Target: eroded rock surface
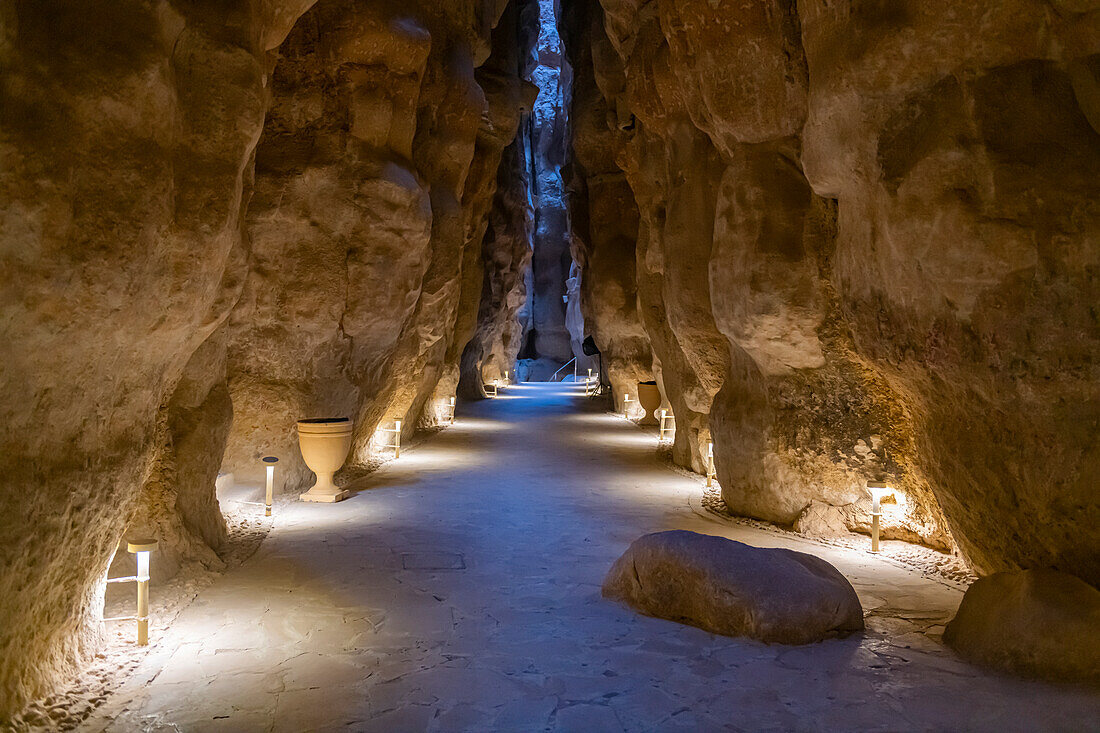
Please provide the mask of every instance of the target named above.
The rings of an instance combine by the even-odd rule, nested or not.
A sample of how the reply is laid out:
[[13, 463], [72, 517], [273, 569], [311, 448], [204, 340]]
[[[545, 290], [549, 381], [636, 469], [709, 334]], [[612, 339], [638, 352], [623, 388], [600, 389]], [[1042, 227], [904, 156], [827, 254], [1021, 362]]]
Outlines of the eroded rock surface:
[[6, 2], [0, 37], [0, 232], [4, 273], [2, 334], [6, 355], [1, 386], [3, 490], [0, 494], [0, 586], [5, 587], [0, 612], [0, 718], [49, 689], [96, 647], [104, 573], [173, 420], [163, 414], [192, 356], [224, 320], [239, 292], [242, 252], [240, 218], [252, 152], [264, 119], [264, 15], [280, 3], [225, 2], [220, 4], [108, 2]]
[[[568, 3], [566, 45], [575, 73], [571, 212], [578, 226], [588, 326], [610, 358], [617, 393], [628, 389], [639, 366], [653, 369], [676, 415], [675, 461], [701, 472], [706, 439], [713, 438], [723, 498], [731, 511], [787, 525], [866, 531], [867, 480], [885, 480], [900, 490], [899, 510], [888, 515], [883, 533], [945, 549], [958, 548], [979, 572], [1034, 566], [1055, 566], [1097, 583], [1100, 501], [1089, 483], [1100, 467], [1094, 434], [1100, 421], [1100, 324], [1087, 305], [1098, 301], [1096, 176], [1100, 146], [1097, 105], [1100, 12], [1094, 2], [1068, 6], [1021, 0], [986, 11], [947, 0], [882, 7], [847, 3], [758, 3], [606, 0]], [[634, 252], [634, 273], [600, 264]], [[602, 208], [626, 215], [592, 215]]]
[[513, 140], [524, 93], [516, 61], [515, 22], [501, 23], [505, 2], [469, 0], [365, 6], [340, 0], [276, 0], [250, 3], [5, 3], [0, 11], [0, 238], [3, 242], [3, 337], [10, 350], [2, 376], [4, 492], [0, 492], [0, 586], [0, 720], [67, 677], [98, 644], [104, 573], [126, 529], [155, 532], [161, 540], [155, 578], [193, 560], [215, 567], [225, 532], [213, 488], [227, 443], [225, 468], [244, 480], [261, 478], [258, 457], [274, 453], [288, 489], [308, 481], [293, 432], [297, 417], [335, 413], [353, 418], [359, 428], [351, 463], [362, 462], [379, 422], [402, 416], [409, 431], [434, 419], [457, 383], [459, 355], [475, 328], [482, 289], [482, 245], [502, 150]]
[[517, 74], [514, 12], [501, 21], [492, 55], [479, 70], [454, 30], [426, 14], [423, 21], [384, 7], [324, 0], [305, 16], [281, 47], [273, 82], [273, 102], [257, 152], [256, 190], [248, 212], [248, 229], [254, 260], [244, 295], [232, 317], [229, 380], [236, 416], [223, 469], [238, 477], [259, 479], [261, 455], [278, 454], [285, 489], [296, 492], [310, 480], [297, 447], [294, 422], [304, 416], [346, 416], [355, 421], [355, 438], [348, 465], [351, 470], [369, 463], [377, 429], [400, 419], [407, 435], [416, 429], [427, 404], [429, 422], [456, 386], [459, 356], [476, 324], [483, 279], [483, 257], [496, 257], [496, 240], [482, 247], [502, 150], [515, 136], [524, 91]]
[[475, 334], [468, 343], [462, 356], [459, 392], [466, 399], [477, 399], [485, 396], [484, 386], [512, 371], [522, 344], [524, 326], [518, 315], [527, 300], [526, 276], [530, 270], [532, 217], [526, 189], [526, 171], [519, 142], [514, 142], [504, 153], [501, 163], [497, 190], [489, 218], [489, 225], [482, 245], [485, 275]]
[[633, 542], [608, 573], [603, 585], [603, 596], [623, 601], [649, 615], [685, 623], [727, 636], [745, 636], [769, 643], [806, 644], [864, 629], [862, 608], [853, 588], [840, 572], [827, 562], [815, 556], [786, 549], [758, 548], [720, 537], [679, 530], [648, 534]]
[[1074, 576], [1050, 570], [1028, 570], [1017, 572], [1001, 572], [978, 580], [967, 590], [955, 618], [946, 626], [944, 641], [970, 662], [1005, 672], [1058, 680], [1070, 680], [1100, 683], [1100, 591]]

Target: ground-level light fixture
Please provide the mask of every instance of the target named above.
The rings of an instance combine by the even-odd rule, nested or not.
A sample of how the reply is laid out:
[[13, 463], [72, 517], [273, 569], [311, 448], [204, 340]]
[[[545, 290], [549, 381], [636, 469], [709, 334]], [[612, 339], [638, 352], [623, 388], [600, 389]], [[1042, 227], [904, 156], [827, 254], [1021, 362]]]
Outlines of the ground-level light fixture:
[[149, 590], [150, 568], [150, 554], [157, 546], [158, 542], [154, 539], [136, 539], [127, 542], [127, 548], [129, 552], [135, 554], [137, 570], [135, 578], [137, 585], [137, 644], [142, 647], [149, 644]]
[[707, 439], [707, 445], [706, 468], [706, 485], [708, 488], [713, 486], [713, 482], [716, 477], [716, 473], [714, 459], [714, 448], [712, 439]]
[[894, 489], [885, 483], [868, 481], [866, 485], [872, 497], [872, 508], [871, 553], [878, 553], [880, 549], [880, 526], [882, 513], [881, 504], [882, 498], [886, 496], [894, 493]]
[[[658, 438], [659, 442], [663, 442], [669, 433], [674, 433], [675, 429], [675, 419], [673, 414], [669, 410], [662, 408], [659, 412], [659, 434]], [[671, 421], [673, 427], [668, 427]]]
[[272, 517], [273, 489], [275, 464], [278, 462], [278, 458], [273, 456], [267, 456], [262, 459], [266, 469], [265, 513], [265, 516]]
[[449, 407], [449, 422], [452, 426], [455, 421], [456, 399], [453, 395], [449, 399], [448, 409]]
[[632, 401], [629, 393], [624, 395], [623, 402], [623, 414], [622, 412], [624, 418], [629, 418], [629, 403]]
[[400, 457], [402, 422], [400, 419], [394, 419], [394, 428], [385, 430], [385, 432], [392, 432], [394, 435], [394, 442], [390, 445], [382, 446], [385, 448], [394, 448], [394, 458], [397, 459]]

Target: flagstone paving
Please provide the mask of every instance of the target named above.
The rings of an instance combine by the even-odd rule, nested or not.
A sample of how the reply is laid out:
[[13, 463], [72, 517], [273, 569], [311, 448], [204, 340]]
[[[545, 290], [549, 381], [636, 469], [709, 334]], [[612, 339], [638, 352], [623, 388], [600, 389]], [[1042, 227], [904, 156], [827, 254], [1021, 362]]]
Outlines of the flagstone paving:
[[[700, 484], [665, 468], [655, 454], [653, 436], [588, 404], [572, 385], [514, 385], [497, 399], [460, 408], [458, 423], [357, 483], [352, 498], [336, 505], [289, 503], [279, 506], [273, 529], [256, 554], [201, 593], [164, 633], [134, 676], [83, 726], [90, 730], [374, 731], [917, 730], [1079, 730], [1100, 728], [1100, 695], [1087, 689], [1016, 680], [983, 672], [957, 659], [940, 641], [941, 628], [958, 606], [961, 590], [859, 551], [830, 547], [723, 521], [697, 509]], [[642, 533], [677, 528], [717, 534], [761, 546], [783, 546], [819, 554], [851, 580], [868, 614], [866, 634], [793, 648], [715, 636], [701, 630], [643, 616], [600, 597], [600, 582], [615, 559]]]

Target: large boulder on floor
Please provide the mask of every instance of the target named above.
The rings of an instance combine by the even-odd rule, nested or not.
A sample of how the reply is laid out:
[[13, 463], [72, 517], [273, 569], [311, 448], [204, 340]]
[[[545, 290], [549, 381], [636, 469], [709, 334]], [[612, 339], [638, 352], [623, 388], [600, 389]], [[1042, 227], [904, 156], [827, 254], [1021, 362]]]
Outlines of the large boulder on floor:
[[804, 644], [864, 629], [862, 609], [852, 585], [829, 563], [814, 556], [786, 549], [759, 548], [719, 537], [678, 530], [649, 534], [637, 539], [611, 569], [603, 584], [603, 596], [625, 602], [643, 613], [696, 626], [718, 634], [749, 637], [766, 642]]
[[1074, 576], [1051, 570], [1027, 570], [1018, 572], [1002, 572], [977, 580], [966, 592], [956, 616], [945, 629], [944, 640], [963, 657], [974, 663], [1006, 672], [1050, 679], [1079, 680], [1100, 683], [1100, 591]]

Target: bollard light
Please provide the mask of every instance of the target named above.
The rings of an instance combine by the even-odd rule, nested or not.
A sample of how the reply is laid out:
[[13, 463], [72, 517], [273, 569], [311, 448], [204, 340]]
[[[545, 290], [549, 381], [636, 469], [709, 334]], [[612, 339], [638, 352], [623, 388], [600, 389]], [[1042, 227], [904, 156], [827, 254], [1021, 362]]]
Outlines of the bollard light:
[[265, 513], [265, 516], [272, 516], [273, 490], [275, 464], [278, 462], [278, 458], [273, 456], [266, 456], [261, 461], [265, 463], [266, 473]]
[[451, 425], [453, 425], [455, 421], [456, 398], [453, 396], [449, 398], [449, 407], [450, 413], [449, 420]]
[[395, 450], [394, 457], [396, 459], [400, 457], [401, 437], [401, 419], [395, 419], [395, 427], [394, 431], [395, 435], [394, 450]]
[[674, 416], [666, 409], [662, 408], [659, 412], [660, 419], [659, 422], [659, 442], [663, 442], [667, 433], [675, 428], [668, 428], [668, 422], [675, 420]]
[[630, 394], [628, 393], [624, 395], [623, 404], [623, 417], [629, 420], [629, 404], [631, 401]]
[[707, 443], [706, 476], [706, 487], [712, 487], [714, 478], [716, 478], [716, 474], [714, 460], [713, 443], [713, 439], [708, 439]]
[[138, 539], [127, 542], [128, 551], [136, 555], [137, 571], [136, 575], [137, 589], [137, 645], [142, 646], [148, 645], [148, 635], [150, 559], [150, 554], [157, 546], [157, 540], [151, 539]]
[[868, 481], [866, 485], [872, 497], [872, 538], [871, 553], [878, 553], [880, 549], [880, 527], [882, 512], [881, 505], [881, 501], [883, 497], [891, 494], [895, 491], [886, 483]]

